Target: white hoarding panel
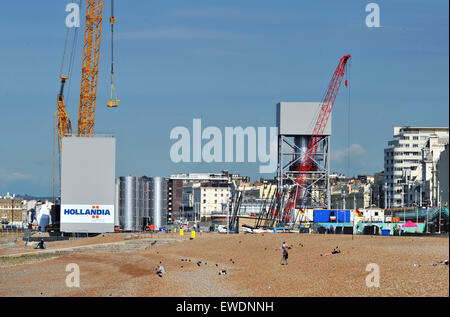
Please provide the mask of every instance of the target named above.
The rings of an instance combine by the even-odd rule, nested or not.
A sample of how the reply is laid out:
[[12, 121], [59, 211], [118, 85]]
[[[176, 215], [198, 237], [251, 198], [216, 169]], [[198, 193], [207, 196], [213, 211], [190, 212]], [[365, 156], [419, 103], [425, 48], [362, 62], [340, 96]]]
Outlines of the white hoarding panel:
[[115, 138], [110, 136], [78, 137], [72, 136], [62, 138], [61, 177], [61, 231], [71, 233], [91, 233], [114, 232], [115, 175], [115, 151], [116, 147]]
[[61, 221], [67, 223], [107, 223], [114, 223], [114, 205], [61, 205]]

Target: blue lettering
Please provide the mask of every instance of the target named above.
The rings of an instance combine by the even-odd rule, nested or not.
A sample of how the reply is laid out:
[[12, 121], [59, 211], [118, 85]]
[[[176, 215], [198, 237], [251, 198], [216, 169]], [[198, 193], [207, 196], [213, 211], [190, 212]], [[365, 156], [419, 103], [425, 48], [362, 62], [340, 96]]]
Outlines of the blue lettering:
[[80, 209], [64, 209], [64, 214], [67, 215], [111, 215], [111, 213], [109, 209], [84, 209], [86, 210]]

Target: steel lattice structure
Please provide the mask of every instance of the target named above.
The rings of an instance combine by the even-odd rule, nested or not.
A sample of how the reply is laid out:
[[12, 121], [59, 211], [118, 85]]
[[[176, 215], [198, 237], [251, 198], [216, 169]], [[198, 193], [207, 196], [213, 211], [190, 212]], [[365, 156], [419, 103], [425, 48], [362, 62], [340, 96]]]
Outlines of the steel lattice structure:
[[305, 184], [307, 180], [307, 176], [317, 165], [315, 160], [318, 149], [323, 140], [323, 133], [325, 128], [338, 92], [345, 74], [346, 65], [351, 56], [352, 55], [345, 55], [340, 60], [338, 65], [333, 74], [331, 82], [321, 103], [319, 115], [317, 119], [305, 154], [300, 165], [293, 185], [290, 190], [289, 195], [284, 208], [279, 216], [283, 223], [287, 223], [291, 220], [294, 209], [296, 208], [300, 198], [305, 195]]
[[103, 0], [88, 0], [86, 8], [86, 16], [84, 42], [81, 80], [80, 97], [78, 123], [77, 136], [92, 136], [94, 132], [95, 113], [96, 103], [97, 89], [98, 69], [101, 37], [103, 6]]

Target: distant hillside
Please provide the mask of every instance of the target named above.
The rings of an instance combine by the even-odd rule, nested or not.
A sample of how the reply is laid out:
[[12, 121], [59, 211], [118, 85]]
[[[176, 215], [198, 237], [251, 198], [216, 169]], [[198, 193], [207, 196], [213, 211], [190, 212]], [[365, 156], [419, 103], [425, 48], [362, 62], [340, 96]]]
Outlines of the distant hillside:
[[47, 197], [31, 196], [27, 194], [17, 194], [16, 197], [21, 198], [25, 200], [53, 200], [53, 197], [49, 196]]

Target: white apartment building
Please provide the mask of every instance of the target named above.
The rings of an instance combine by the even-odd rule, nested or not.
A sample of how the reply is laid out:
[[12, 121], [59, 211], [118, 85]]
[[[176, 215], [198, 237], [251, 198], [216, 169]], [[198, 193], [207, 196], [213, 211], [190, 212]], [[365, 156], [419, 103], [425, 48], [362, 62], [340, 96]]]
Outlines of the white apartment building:
[[449, 127], [407, 127], [394, 127], [393, 139], [388, 142], [388, 147], [384, 149], [384, 174], [386, 205], [389, 208], [419, 205], [423, 206], [436, 204], [436, 194], [434, 188], [437, 192], [436, 169], [436, 164], [439, 159], [440, 154], [444, 149], [449, 140]]
[[224, 183], [198, 183], [193, 185], [194, 207], [195, 212], [200, 215], [201, 218], [210, 218], [212, 213], [221, 214], [227, 214], [231, 195], [231, 189], [230, 184]]

